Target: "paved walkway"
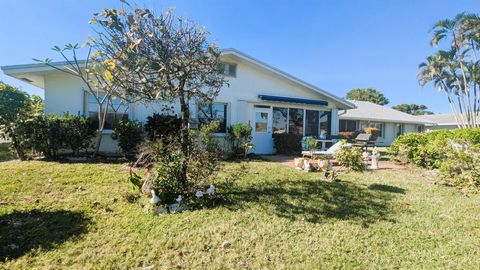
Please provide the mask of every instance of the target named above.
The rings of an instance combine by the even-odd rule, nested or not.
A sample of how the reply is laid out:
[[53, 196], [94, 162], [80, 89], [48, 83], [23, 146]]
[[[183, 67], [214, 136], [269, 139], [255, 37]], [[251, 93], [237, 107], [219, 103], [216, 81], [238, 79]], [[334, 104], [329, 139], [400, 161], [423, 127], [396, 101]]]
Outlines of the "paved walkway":
[[[263, 155], [262, 158], [277, 163], [293, 168], [295, 168], [294, 160], [295, 156], [275, 155]], [[377, 170], [398, 169], [404, 169], [407, 167], [388, 161], [383, 160], [379, 161], [379, 169]], [[334, 162], [334, 167], [341, 167], [338, 163]]]

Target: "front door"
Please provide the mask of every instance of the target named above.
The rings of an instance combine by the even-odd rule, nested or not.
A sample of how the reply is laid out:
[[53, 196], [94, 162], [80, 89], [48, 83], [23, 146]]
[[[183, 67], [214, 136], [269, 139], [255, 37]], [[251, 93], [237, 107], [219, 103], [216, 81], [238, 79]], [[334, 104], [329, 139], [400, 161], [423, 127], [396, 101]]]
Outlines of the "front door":
[[254, 152], [258, 154], [269, 154], [273, 153], [272, 125], [272, 113], [271, 108], [254, 108], [253, 123], [253, 136]]

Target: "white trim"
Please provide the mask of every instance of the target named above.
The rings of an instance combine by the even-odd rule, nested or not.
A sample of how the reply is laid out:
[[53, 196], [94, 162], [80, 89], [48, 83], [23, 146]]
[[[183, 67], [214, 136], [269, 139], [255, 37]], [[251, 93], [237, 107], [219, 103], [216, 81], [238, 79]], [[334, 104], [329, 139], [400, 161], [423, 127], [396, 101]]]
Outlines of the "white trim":
[[404, 121], [391, 119], [373, 118], [375, 117], [370, 118], [358, 117], [344, 117], [340, 116], [339, 119], [340, 120], [349, 120], [368, 121], [377, 122], [396, 123], [415, 124], [425, 124], [423, 125], [430, 124], [434, 124], [429, 122], [425, 121], [425, 122], [420, 121], [416, 122], [412, 121]]

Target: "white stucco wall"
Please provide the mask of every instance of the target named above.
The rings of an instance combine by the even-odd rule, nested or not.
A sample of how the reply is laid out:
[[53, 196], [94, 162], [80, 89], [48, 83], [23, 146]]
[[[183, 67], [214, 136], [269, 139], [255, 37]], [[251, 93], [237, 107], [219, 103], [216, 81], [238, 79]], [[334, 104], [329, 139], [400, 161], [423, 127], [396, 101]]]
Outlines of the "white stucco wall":
[[[227, 103], [227, 125], [243, 122], [251, 122], [253, 118], [253, 109], [255, 104], [269, 105], [273, 106], [332, 111], [332, 123], [331, 128], [332, 134], [338, 134], [338, 112], [335, 101], [311, 89], [293, 82], [285, 78], [247, 62], [241, 60], [228, 58], [224, 61], [237, 64], [236, 77], [227, 77], [229, 85], [222, 88], [215, 101]], [[67, 74], [58, 72], [45, 73], [45, 114], [63, 114], [67, 112], [74, 114], [86, 114], [85, 98], [81, 80]], [[160, 103], [139, 104], [130, 104], [128, 113], [130, 118], [144, 123], [147, 117], [156, 112], [160, 112], [165, 103]], [[328, 106], [321, 106], [262, 101], [257, 96], [262, 94], [267, 95], [320, 100], [328, 101]], [[107, 152], [114, 152], [118, 150], [117, 144], [106, 133], [101, 150]], [[177, 102], [171, 104], [174, 108], [174, 113], [180, 116], [180, 110]], [[195, 105], [192, 101], [192, 116], [195, 117], [196, 113]]]
[[82, 88], [83, 84], [80, 79], [64, 73], [50, 73], [45, 76], [45, 114], [62, 114], [69, 112], [72, 114], [84, 114], [84, 91]]
[[[386, 122], [388, 123], [384, 123], [385, 127], [385, 133], [384, 137], [377, 140], [378, 146], [388, 146], [394, 141], [397, 136], [397, 123], [390, 123]], [[404, 124], [404, 134], [407, 133], [412, 133], [417, 132], [417, 125], [415, 124]]]

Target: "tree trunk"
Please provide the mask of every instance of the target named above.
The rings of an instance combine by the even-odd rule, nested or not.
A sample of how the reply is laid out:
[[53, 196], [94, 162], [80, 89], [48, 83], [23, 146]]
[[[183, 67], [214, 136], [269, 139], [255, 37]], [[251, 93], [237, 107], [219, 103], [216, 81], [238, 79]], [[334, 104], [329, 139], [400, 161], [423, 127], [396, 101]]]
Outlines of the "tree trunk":
[[12, 131], [9, 133], [11, 134], [12, 146], [14, 149], [17, 155], [17, 156], [20, 160], [24, 160], [26, 159], [24, 150], [23, 149], [20, 145], [16, 136], [15, 137], [15, 133]]
[[103, 112], [103, 104], [100, 104], [99, 102], [99, 118], [98, 116], [99, 122], [99, 126], [97, 131], [97, 135], [95, 149], [93, 156], [94, 158], [97, 154], [98, 155], [101, 144], [103, 137], [103, 133], [106, 117], [106, 116], [108, 112], [108, 103], [105, 109], [105, 112]]
[[189, 105], [185, 98], [185, 96], [182, 89], [181, 93], [179, 97], [182, 115], [181, 116], [182, 123], [181, 130], [181, 149], [183, 156], [181, 172], [180, 179], [179, 179], [184, 189], [188, 186], [187, 172], [188, 168], [188, 160], [190, 155], [189, 150], [190, 152], [189, 145], [189, 122], [190, 114]]

